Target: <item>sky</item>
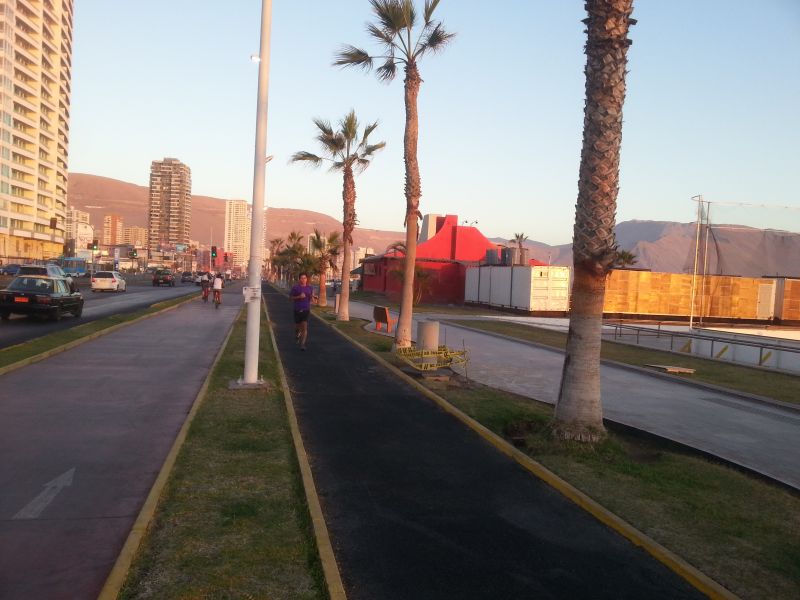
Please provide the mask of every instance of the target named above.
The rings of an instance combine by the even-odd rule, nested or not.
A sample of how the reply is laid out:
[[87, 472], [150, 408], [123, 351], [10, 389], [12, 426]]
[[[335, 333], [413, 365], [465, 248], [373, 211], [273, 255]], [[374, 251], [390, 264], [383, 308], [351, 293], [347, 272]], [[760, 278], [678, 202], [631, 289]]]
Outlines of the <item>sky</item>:
[[[618, 222], [634, 219], [692, 222], [696, 213], [693, 195], [712, 202], [713, 219], [800, 232], [800, 195], [796, 183], [800, 168], [800, 2], [796, 0], [635, 0], [636, 25], [631, 29], [617, 215]], [[442, 53], [424, 57], [419, 65], [423, 82], [419, 97], [419, 153], [423, 213], [456, 214], [490, 237], [510, 238], [518, 231], [537, 241], [555, 245], [571, 242], [583, 126], [585, 44], [583, 0], [441, 0], [435, 15], [457, 37]], [[260, 0], [136, 0], [75, 0], [69, 170], [148, 186], [150, 161], [174, 156], [192, 168], [193, 194], [250, 201], [252, 193], [258, 66], [249, 58], [259, 52]], [[388, 144], [356, 182], [359, 226], [400, 232], [405, 214], [403, 155], [404, 108], [402, 75], [389, 85], [360, 70], [331, 67], [335, 52], [346, 43], [377, 53], [364, 28], [372, 16], [368, 0], [274, 0], [272, 11], [267, 150], [266, 205], [318, 211], [341, 219], [341, 175], [288, 161], [300, 149], [319, 153], [312, 119], [318, 116], [335, 124], [352, 108], [362, 123], [380, 121], [370, 140]], [[771, 207], [735, 207], [738, 202]]]

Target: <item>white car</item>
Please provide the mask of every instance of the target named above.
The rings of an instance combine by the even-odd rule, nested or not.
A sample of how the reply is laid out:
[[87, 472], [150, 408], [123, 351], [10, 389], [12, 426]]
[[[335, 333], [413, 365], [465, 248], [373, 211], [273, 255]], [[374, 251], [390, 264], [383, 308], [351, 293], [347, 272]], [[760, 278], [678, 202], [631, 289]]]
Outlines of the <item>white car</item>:
[[120, 291], [125, 292], [127, 288], [126, 282], [119, 272], [113, 271], [99, 271], [94, 273], [91, 279], [91, 288], [92, 292], [103, 291]]

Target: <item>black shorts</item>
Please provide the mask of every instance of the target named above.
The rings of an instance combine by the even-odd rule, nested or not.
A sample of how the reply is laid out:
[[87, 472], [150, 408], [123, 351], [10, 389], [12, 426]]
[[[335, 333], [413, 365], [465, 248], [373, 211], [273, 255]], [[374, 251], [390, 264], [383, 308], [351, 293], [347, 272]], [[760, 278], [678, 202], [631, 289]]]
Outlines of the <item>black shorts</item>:
[[297, 324], [307, 321], [309, 316], [309, 310], [301, 310], [299, 311], [294, 311], [294, 322]]

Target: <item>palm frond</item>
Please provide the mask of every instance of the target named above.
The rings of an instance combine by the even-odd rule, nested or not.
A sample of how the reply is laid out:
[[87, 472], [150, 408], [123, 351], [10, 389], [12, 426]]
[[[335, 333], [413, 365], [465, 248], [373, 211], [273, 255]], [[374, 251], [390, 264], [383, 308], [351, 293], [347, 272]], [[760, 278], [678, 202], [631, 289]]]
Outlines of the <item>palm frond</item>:
[[435, 10], [438, 5], [440, 0], [426, 0], [424, 8], [424, 20], [426, 25], [429, 25], [432, 21], [432, 16]]
[[380, 122], [376, 120], [375, 122], [366, 125], [362, 137], [362, 145], [366, 144], [368, 138], [371, 134], [377, 127]]
[[386, 142], [382, 142], [372, 145], [367, 145], [364, 150], [362, 154], [363, 157], [368, 157], [378, 151], [382, 149], [386, 146]]
[[406, 21], [403, 7], [400, 0], [370, 0], [373, 12], [383, 30], [393, 35], [396, 35], [405, 28]]
[[372, 57], [365, 51], [350, 45], [343, 45], [338, 53], [336, 53], [333, 65], [342, 67], [355, 66], [360, 67], [367, 71], [372, 70]]
[[333, 136], [333, 130], [331, 125], [329, 121], [318, 118], [311, 119], [319, 130], [324, 134], [329, 136]]
[[290, 162], [307, 162], [313, 165], [313, 166], [317, 166], [322, 163], [323, 159], [318, 156], [306, 151], [299, 151], [291, 156]]
[[402, 0], [402, 5], [403, 17], [405, 25], [405, 29], [409, 31], [413, 30], [416, 22], [416, 12], [413, 0]]
[[394, 46], [396, 34], [391, 31], [381, 28], [371, 23], [367, 23], [367, 33], [379, 42], [388, 46]]
[[390, 57], [383, 65], [376, 70], [376, 75], [381, 81], [388, 82], [392, 81], [395, 77], [397, 73], [397, 66], [394, 57]]
[[354, 109], [352, 109], [339, 123], [341, 133], [350, 143], [357, 139], [358, 133], [358, 121]]
[[332, 165], [329, 170], [331, 172], [340, 171], [344, 169], [347, 161], [334, 161]]
[[437, 23], [435, 27], [426, 34], [423, 34], [417, 48], [414, 53], [414, 58], [419, 57], [428, 52], [436, 53], [444, 49], [447, 44], [457, 35], [453, 33], [446, 32], [440, 23]]

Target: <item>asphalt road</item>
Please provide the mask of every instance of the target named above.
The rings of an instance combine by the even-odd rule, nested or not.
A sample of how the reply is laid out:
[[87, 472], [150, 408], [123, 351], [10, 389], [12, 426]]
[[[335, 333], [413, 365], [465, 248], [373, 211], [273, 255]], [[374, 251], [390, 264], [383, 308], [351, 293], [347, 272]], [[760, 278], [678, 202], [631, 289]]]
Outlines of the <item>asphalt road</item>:
[[[58, 331], [115, 314], [133, 312], [165, 300], [189, 294], [200, 294], [200, 288], [191, 283], [176, 283], [174, 287], [162, 286], [153, 288], [150, 276], [125, 276], [129, 289], [125, 292], [91, 292], [89, 279], [78, 278], [78, 286], [84, 298], [85, 303], [82, 317], [78, 319], [68, 314], [59, 322], [27, 318], [23, 315], [13, 315], [9, 321], [0, 321], [0, 349]], [[5, 283], [0, 282], [0, 287], [5, 287]]]
[[43, 361], [0, 376], [0, 570], [0, 599], [5, 600], [68, 600], [96, 598], [223, 341], [243, 302], [240, 291], [225, 289], [221, 308], [195, 301], [118, 330]]

